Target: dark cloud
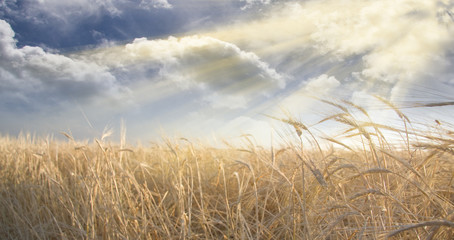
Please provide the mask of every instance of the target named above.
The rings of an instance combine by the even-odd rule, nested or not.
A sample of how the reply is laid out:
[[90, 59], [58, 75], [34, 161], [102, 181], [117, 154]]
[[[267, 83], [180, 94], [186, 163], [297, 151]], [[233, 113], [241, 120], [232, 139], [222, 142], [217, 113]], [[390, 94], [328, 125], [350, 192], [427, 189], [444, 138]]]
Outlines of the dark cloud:
[[[84, 46], [98, 45], [106, 39], [110, 41], [128, 41], [140, 37], [151, 37], [155, 38], [170, 35], [177, 35], [197, 29], [212, 27], [221, 22], [230, 22], [237, 21], [246, 16], [245, 12], [240, 9], [243, 4], [238, 1], [214, 1], [209, 4], [201, 4], [199, 0], [177, 1], [169, 3], [165, 0], [118, 0], [100, 1], [78, 0], [69, 1], [59, 0], [33, 1], [29, 0], [1, 1], [0, 18], [10, 23], [16, 32], [19, 47], [28, 45], [46, 47], [68, 51], [80, 48]], [[100, 33], [104, 38], [98, 38]], [[94, 35], [93, 31], [99, 33]]]

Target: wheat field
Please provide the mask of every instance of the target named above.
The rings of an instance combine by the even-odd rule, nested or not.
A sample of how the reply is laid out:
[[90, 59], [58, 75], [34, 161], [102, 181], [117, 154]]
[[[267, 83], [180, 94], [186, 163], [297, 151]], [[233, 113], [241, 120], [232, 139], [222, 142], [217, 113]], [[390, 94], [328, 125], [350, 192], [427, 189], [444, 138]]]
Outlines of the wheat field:
[[[51, 137], [38, 138], [26, 133], [16, 137], [4, 136], [0, 137], [0, 239], [387, 239], [454, 239], [454, 133], [448, 123], [427, 123], [428, 129], [420, 130], [398, 108], [393, 109], [401, 121], [400, 127], [382, 125], [369, 120], [367, 111], [351, 103], [325, 101], [340, 111], [319, 121], [331, 122], [345, 129], [343, 136], [329, 137], [315, 133], [300, 121], [290, 118], [279, 119], [294, 133], [283, 145], [267, 148], [256, 146], [251, 136], [245, 136], [245, 143], [241, 146], [212, 147], [185, 139], [164, 139], [163, 143], [146, 146], [132, 146], [123, 141], [117, 144], [100, 138], [90, 142], [76, 141], [66, 132], [67, 140], [55, 140]], [[389, 132], [401, 136], [398, 141], [388, 139]], [[360, 144], [350, 145], [346, 139], [356, 139]], [[362, 115], [363, 121], [354, 116], [353, 111]]]

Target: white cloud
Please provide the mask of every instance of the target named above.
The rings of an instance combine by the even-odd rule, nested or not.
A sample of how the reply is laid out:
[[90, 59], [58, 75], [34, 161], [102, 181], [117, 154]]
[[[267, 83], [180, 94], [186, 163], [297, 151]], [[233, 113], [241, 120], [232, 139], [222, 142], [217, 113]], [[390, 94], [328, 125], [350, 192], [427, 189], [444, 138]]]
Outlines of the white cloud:
[[146, 0], [141, 0], [141, 2], [140, 6], [144, 7], [148, 7], [148, 9], [151, 5], [154, 8], [165, 8], [167, 9], [172, 8], [172, 5], [167, 2], [169, 1], [165, 0]]
[[271, 0], [239, 0], [240, 2], [244, 2], [246, 4], [242, 7], [242, 11], [243, 10], [247, 9], [255, 5], [261, 4], [262, 5], [266, 5], [270, 4]]
[[28, 11], [36, 17], [43, 13], [56, 18], [62, 20], [66, 22], [67, 20], [87, 16], [99, 15], [103, 10], [107, 12], [112, 15], [119, 15], [122, 11], [116, 6], [122, 0], [98, 0], [94, 1], [88, 0], [73, 0], [69, 1], [53, 0], [40, 0], [30, 5]]
[[310, 94], [317, 95], [322, 94], [326, 94], [330, 92], [334, 89], [338, 87], [340, 83], [335, 77], [326, 75], [327, 74], [324, 74], [316, 78], [309, 79], [306, 84], [304, 90]]
[[[140, 80], [157, 81], [173, 81], [176, 87], [186, 91], [195, 90], [203, 92], [204, 96], [198, 96], [202, 100], [207, 102], [213, 107], [244, 108], [251, 99], [265, 96], [286, 86], [286, 78], [277, 72], [253, 53], [243, 51], [235, 45], [210, 37], [188, 36], [189, 37], [177, 38], [171, 37], [167, 39], [155, 40], [148, 40], [144, 38], [135, 39], [132, 43], [119, 47], [110, 48], [93, 54], [87, 53], [79, 57], [88, 61], [93, 61], [101, 65], [108, 66], [112, 69], [124, 69], [130, 79], [141, 74]], [[155, 74], [147, 74], [150, 69], [155, 69]]]
[[147, 9], [149, 10], [153, 8], [158, 9], [160, 8], [169, 9], [173, 6], [166, 0], [140, 0], [139, 2], [136, 0], [39, 0], [37, 1], [28, 1], [20, 5], [21, 10], [17, 10], [18, 6], [16, 1], [7, 3], [2, 2], [0, 6], [4, 7], [5, 10], [11, 14], [19, 15], [34, 22], [49, 25], [51, 23], [47, 22], [49, 17], [54, 21], [52, 24], [55, 24], [55, 20], [60, 21], [65, 24], [66, 27], [70, 27], [80, 21], [84, 20], [84, 18], [93, 16], [98, 17], [106, 14], [108, 15], [117, 17], [122, 15], [125, 8], [134, 9]]
[[[68, 55], [50, 53], [39, 47], [17, 47], [13, 31], [7, 22], [0, 21], [0, 112], [8, 116], [8, 122], [0, 126], [5, 131], [36, 128], [56, 131], [68, 128], [78, 131], [84, 127], [78, 121], [85, 122], [83, 115], [94, 121], [93, 125], [102, 125], [120, 116], [134, 116], [135, 130], [152, 122], [163, 122], [166, 128], [170, 123], [181, 127], [181, 117], [192, 111], [200, 111], [204, 117], [211, 117], [220, 122], [232, 117], [231, 112], [244, 110], [285, 87], [286, 77], [277, 72], [253, 53], [244, 51], [232, 44], [209, 37], [193, 36], [158, 40], [136, 39], [132, 43]], [[84, 132], [92, 131], [85, 126]], [[136, 130], [136, 134], [142, 134], [141, 130]], [[191, 122], [199, 124], [200, 119]], [[71, 121], [63, 119], [71, 117]]]
[[[256, 55], [250, 52], [243, 51], [235, 45], [209, 37], [190, 36], [178, 39], [173, 37], [161, 40], [148, 40], [144, 38], [136, 39], [130, 44], [69, 56], [49, 53], [38, 47], [29, 47], [17, 48], [14, 39], [14, 32], [6, 21], [0, 21], [0, 49], [3, 56], [0, 69], [2, 90], [2, 94], [8, 94], [8, 98], [16, 98], [28, 102], [32, 105], [65, 102], [74, 100], [81, 101], [97, 96], [120, 96], [141, 81], [155, 82], [160, 81], [167, 81], [174, 82], [174, 87], [184, 91], [195, 91], [200, 95], [193, 95], [215, 108], [245, 108], [249, 101], [255, 98], [263, 97], [285, 86], [285, 77], [278, 73]], [[138, 97], [148, 97], [144, 95]]]
[[[350, 1], [339, 3], [332, 1], [326, 1], [325, 8], [321, 8], [320, 16], [315, 18], [317, 29], [311, 36], [319, 51], [336, 55], [341, 59], [356, 55], [362, 55], [363, 68], [361, 72], [361, 78], [367, 81], [366, 85], [373, 88], [369, 90], [374, 92], [378, 86], [384, 87], [388, 85], [391, 98], [401, 99], [405, 94], [405, 89], [412, 84], [421, 83], [422, 79], [432, 78], [431, 76], [442, 74], [443, 71], [450, 71], [441, 64], [446, 58], [448, 52], [453, 50], [454, 42], [454, 31], [453, 22], [447, 24], [439, 21], [446, 18], [440, 15], [440, 8], [447, 10], [434, 1], [383, 1]], [[452, 5], [454, 1], [445, 1]]]
[[44, 105], [58, 105], [64, 102], [78, 101], [82, 102], [95, 97], [100, 96], [115, 98], [119, 97], [127, 90], [121, 86], [117, 84], [115, 77], [104, 68], [96, 64], [75, 60], [62, 55], [45, 52], [42, 48], [26, 46], [22, 48], [17, 48], [14, 38], [14, 32], [6, 21], [0, 20], [0, 54], [2, 57], [0, 60], [0, 92], [3, 100], [2, 107], [15, 108], [14, 104], [25, 104], [30, 108], [41, 107]]
[[[312, 62], [312, 71], [320, 71], [316, 67], [321, 67], [321, 63], [331, 63], [332, 68], [327, 70], [337, 70], [341, 72], [351, 71], [360, 72], [361, 78], [366, 82], [361, 87], [370, 87], [369, 91], [375, 91], [375, 86], [388, 86], [387, 92], [391, 92], [393, 86], [407, 84], [452, 70], [445, 67], [449, 52], [453, 52], [454, 40], [454, 22], [453, 17], [454, 0], [438, 1], [410, 0], [396, 1], [391, 0], [369, 1], [348, 0], [344, 1], [330, 0], [315, 1], [295, 2], [275, 6], [272, 11], [268, 12], [266, 18], [236, 25], [214, 32], [213, 36], [236, 44], [244, 49], [254, 51], [265, 59], [283, 67], [296, 65], [290, 69], [295, 69], [295, 79], [311, 70], [304, 68], [298, 68], [298, 61], [302, 66], [308, 61]], [[358, 59], [356, 65], [347, 65], [348, 61], [354, 58]]]

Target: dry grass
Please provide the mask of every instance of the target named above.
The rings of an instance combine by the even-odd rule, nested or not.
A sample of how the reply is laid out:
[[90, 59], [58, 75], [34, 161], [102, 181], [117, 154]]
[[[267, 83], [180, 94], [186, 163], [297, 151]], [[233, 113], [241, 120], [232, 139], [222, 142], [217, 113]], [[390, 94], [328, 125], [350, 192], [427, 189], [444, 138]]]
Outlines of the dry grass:
[[[292, 127], [296, 139], [279, 149], [265, 149], [255, 146], [252, 141], [241, 149], [233, 148], [218, 149], [192, 143], [184, 138], [149, 147], [127, 147], [123, 141], [119, 146], [99, 139], [92, 144], [76, 142], [68, 133], [68, 142], [32, 138], [28, 135], [16, 138], [0, 137], [0, 239], [385, 239], [454, 239], [454, 139], [451, 130], [439, 128], [425, 132], [413, 130], [409, 119], [401, 112], [396, 111], [403, 122], [402, 130], [367, 121], [362, 123], [350, 112], [358, 108], [362, 114], [366, 112], [347, 102], [341, 103], [325, 102], [339, 108], [341, 112], [325, 119], [346, 126], [344, 137], [317, 137], [306, 125], [293, 119], [279, 119]], [[389, 144], [383, 131], [393, 131], [402, 136], [402, 142]], [[362, 147], [353, 146], [343, 143], [345, 137], [357, 139]], [[320, 142], [328, 142], [336, 146], [328, 149], [319, 146]]]

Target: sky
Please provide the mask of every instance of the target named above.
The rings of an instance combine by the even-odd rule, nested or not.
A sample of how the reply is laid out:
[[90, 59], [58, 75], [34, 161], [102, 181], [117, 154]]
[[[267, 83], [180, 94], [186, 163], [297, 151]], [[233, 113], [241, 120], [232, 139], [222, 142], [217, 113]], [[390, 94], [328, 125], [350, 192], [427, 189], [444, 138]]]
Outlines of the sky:
[[77, 139], [99, 138], [105, 129], [112, 129], [118, 135], [124, 125], [128, 141], [153, 141], [164, 136], [233, 139], [244, 134], [252, 134], [259, 143], [269, 143], [273, 130], [281, 126], [271, 116], [281, 117], [289, 115], [305, 123], [311, 124], [334, 112], [312, 97], [334, 100], [348, 100], [374, 113], [377, 122], [398, 119], [372, 96], [378, 95], [402, 107], [410, 115], [430, 121], [439, 120], [450, 121], [453, 111], [452, 106], [436, 108], [404, 108], [418, 103], [454, 101], [454, 0], [306, 0], [302, 1], [282, 0], [94, 0], [0, 0], [0, 134], [16, 135], [23, 131], [43, 135], [69, 131]]

